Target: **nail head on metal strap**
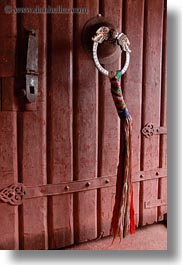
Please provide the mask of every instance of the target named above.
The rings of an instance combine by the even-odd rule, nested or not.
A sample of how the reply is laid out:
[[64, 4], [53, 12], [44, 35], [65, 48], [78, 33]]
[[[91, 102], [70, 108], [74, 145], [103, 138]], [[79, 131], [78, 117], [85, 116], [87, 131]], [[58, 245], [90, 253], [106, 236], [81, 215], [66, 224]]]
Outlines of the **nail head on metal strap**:
[[86, 187], [88, 187], [92, 184], [89, 182], [88, 182], [86, 183]]

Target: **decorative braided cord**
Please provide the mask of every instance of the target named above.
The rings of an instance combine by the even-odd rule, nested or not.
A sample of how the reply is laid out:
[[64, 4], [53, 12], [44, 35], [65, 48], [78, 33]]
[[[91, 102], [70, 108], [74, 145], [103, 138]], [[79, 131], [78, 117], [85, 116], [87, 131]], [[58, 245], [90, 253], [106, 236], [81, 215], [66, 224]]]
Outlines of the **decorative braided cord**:
[[111, 233], [113, 232], [114, 236], [113, 241], [117, 235], [120, 239], [124, 237], [129, 233], [135, 233], [134, 205], [133, 207], [133, 192], [131, 179], [132, 163], [132, 156], [131, 158], [132, 152], [131, 141], [132, 123], [132, 119], [130, 115], [123, 97], [120, 82], [122, 72], [120, 70], [110, 77], [111, 87], [111, 91], [112, 95], [118, 114], [120, 118], [123, 131], [123, 145], [120, 151], [119, 163], [117, 175], [116, 194], [112, 220], [111, 225]]

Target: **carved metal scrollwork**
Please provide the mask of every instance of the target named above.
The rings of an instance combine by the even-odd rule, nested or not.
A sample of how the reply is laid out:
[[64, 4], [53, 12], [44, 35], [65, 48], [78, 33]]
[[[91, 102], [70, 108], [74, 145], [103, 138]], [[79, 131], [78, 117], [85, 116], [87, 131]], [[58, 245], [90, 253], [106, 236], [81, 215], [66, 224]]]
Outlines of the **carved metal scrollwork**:
[[93, 38], [92, 36], [93, 44], [93, 48], [92, 50], [93, 54], [93, 58], [95, 65], [100, 72], [105, 75], [109, 77], [112, 72], [113, 71], [110, 72], [104, 68], [102, 66], [99, 61], [97, 54], [98, 44], [102, 44], [105, 41], [115, 42], [120, 46], [121, 50], [121, 52], [124, 51], [126, 52], [126, 57], [124, 66], [121, 70], [121, 74], [123, 75], [127, 70], [129, 65], [130, 59], [130, 53], [131, 51], [129, 47], [130, 43], [129, 40], [125, 34], [117, 32], [117, 31], [108, 27], [104, 26], [101, 26], [96, 32], [96, 34]]
[[96, 34], [92, 39], [94, 42], [101, 43], [105, 40], [108, 40], [109, 38], [109, 33], [110, 29], [108, 27], [102, 26], [104, 27], [100, 27], [96, 32]]
[[118, 32], [105, 26], [101, 26], [96, 32], [96, 35], [93, 37], [92, 38], [93, 41], [101, 44], [103, 41], [107, 40], [112, 41], [116, 41], [119, 46], [120, 46], [122, 50], [130, 53], [131, 51], [129, 47], [130, 43], [129, 39], [128, 38], [125, 34], [121, 33]]
[[6, 187], [0, 191], [0, 199], [4, 202], [8, 203], [12, 205], [21, 205], [23, 201], [23, 198], [25, 194], [25, 190], [23, 185], [22, 183], [19, 183], [11, 185], [7, 187]]
[[155, 127], [154, 129], [154, 124], [153, 123], [150, 123], [146, 124], [146, 126], [142, 129], [142, 133], [146, 138], [150, 138], [154, 135]]

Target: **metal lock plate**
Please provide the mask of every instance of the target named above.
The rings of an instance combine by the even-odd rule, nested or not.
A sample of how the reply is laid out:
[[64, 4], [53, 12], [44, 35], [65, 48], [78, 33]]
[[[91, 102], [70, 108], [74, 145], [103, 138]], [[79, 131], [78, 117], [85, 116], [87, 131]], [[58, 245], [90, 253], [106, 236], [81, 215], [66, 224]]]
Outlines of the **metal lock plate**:
[[31, 103], [35, 102], [37, 98], [38, 94], [38, 76], [30, 74], [26, 74], [26, 94], [27, 100]]
[[33, 30], [31, 30], [28, 35], [28, 46], [27, 53], [26, 72], [26, 90], [25, 94], [28, 101], [28, 102], [32, 103], [36, 101], [38, 94], [38, 35], [37, 31]]

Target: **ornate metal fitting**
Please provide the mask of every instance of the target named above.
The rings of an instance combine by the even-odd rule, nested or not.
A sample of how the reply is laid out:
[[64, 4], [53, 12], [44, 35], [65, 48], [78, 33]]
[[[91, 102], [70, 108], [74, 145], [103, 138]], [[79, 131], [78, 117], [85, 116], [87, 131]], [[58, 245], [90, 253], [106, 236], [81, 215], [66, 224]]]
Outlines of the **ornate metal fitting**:
[[113, 29], [109, 29], [108, 27], [104, 26], [102, 27], [101, 27], [96, 31], [96, 35], [92, 38], [93, 41], [101, 44], [102, 42], [106, 40], [111, 41], [116, 41], [119, 46], [120, 46], [122, 50], [127, 52], [131, 52], [131, 50], [129, 48], [130, 42], [128, 38], [125, 34], [121, 33], [119, 33]]
[[153, 123], [147, 123], [143, 128], [141, 131], [143, 135], [147, 138], [151, 138], [153, 135], [166, 134], [167, 134], [167, 127], [161, 127], [163, 126], [155, 127]]
[[142, 130], [142, 134], [147, 138], [151, 138], [154, 134], [155, 129], [154, 128], [154, 124], [153, 123], [150, 123], [146, 124], [146, 125]]
[[105, 40], [108, 40], [109, 36], [109, 31], [110, 31], [108, 27], [104, 26], [102, 27], [100, 27], [96, 32], [96, 34], [92, 39], [94, 42], [101, 43]]
[[121, 48], [122, 46], [122, 50], [127, 52], [131, 53], [131, 51], [129, 47], [130, 43], [130, 42], [126, 35], [122, 33], [121, 33], [116, 37], [117, 39], [118, 46], [119, 44]]
[[19, 183], [8, 186], [0, 191], [0, 199], [4, 202], [8, 203], [12, 205], [18, 205], [22, 204], [24, 195], [25, 195], [25, 191], [24, 187], [22, 183]]
[[129, 48], [130, 43], [129, 40], [125, 34], [121, 33], [119, 33], [113, 29], [109, 29], [109, 27], [103, 26], [96, 31], [96, 34], [93, 38], [92, 36], [93, 44], [93, 59], [98, 70], [102, 73], [107, 76], [109, 76], [109, 71], [103, 68], [100, 63], [98, 59], [97, 52], [98, 44], [100, 44], [106, 41], [116, 42], [120, 47], [121, 48], [121, 52], [124, 51], [126, 52], [126, 57], [125, 64], [122, 70], [121, 71], [122, 76], [126, 71], [129, 65], [130, 58], [130, 54], [131, 50]]

